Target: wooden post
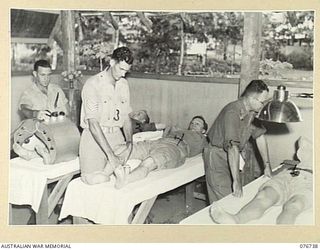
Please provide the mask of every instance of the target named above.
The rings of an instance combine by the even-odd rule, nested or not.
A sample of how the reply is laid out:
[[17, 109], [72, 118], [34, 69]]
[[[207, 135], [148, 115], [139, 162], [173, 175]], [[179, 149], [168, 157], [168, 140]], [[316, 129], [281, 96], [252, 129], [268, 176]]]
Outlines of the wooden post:
[[184, 27], [184, 23], [185, 13], [181, 13], [181, 21], [180, 36], [181, 40], [180, 49], [180, 56], [178, 68], [178, 75], [182, 75], [182, 67], [184, 59], [185, 47], [185, 40]]
[[[75, 16], [74, 11], [70, 10], [61, 11], [61, 24], [63, 44], [63, 50], [64, 54], [63, 59], [63, 63], [64, 69], [66, 69], [68, 73], [75, 71]], [[75, 90], [73, 85], [73, 81], [70, 81], [69, 86], [69, 95], [68, 95], [70, 110], [70, 118], [73, 122], [77, 123], [77, 102], [75, 99]]]
[[70, 10], [65, 10], [67, 11], [61, 11], [61, 26], [62, 30], [63, 46], [64, 55], [63, 60], [63, 64], [65, 69], [69, 72], [74, 71], [75, 69], [75, 20], [74, 11]]
[[242, 57], [240, 78], [239, 95], [240, 96], [250, 81], [254, 79], [258, 79], [259, 75], [260, 55], [261, 30], [262, 24], [262, 13], [252, 12], [246, 12], [244, 15], [244, 31], [243, 42]]
[[[114, 49], [118, 48], [119, 44], [119, 40], [120, 34], [119, 26], [117, 22], [113, 17], [111, 13], [107, 11], [108, 12], [104, 12], [104, 15], [105, 19], [109, 21], [114, 29], [114, 37], [113, 41], [115, 45], [114, 44]], [[102, 72], [102, 67], [101, 70]]]

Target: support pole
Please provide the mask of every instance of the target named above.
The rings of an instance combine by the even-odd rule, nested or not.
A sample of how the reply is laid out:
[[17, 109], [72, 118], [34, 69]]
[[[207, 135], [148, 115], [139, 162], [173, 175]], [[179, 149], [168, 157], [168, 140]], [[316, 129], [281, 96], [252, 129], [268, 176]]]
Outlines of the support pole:
[[70, 10], [65, 10], [67, 11], [61, 11], [61, 23], [63, 42], [63, 49], [64, 53], [63, 62], [64, 68], [69, 72], [74, 71], [75, 69], [75, 20], [74, 11]]
[[[63, 53], [64, 51], [63, 59], [63, 63], [64, 69], [66, 69], [68, 73], [75, 71], [75, 19], [75, 15], [74, 11], [70, 10], [61, 11], [61, 23], [63, 43]], [[73, 122], [78, 123], [77, 116], [77, 102], [75, 96], [74, 82], [71, 80], [69, 83], [69, 92], [68, 96], [70, 109], [70, 118]]]
[[178, 75], [182, 75], [182, 68], [184, 59], [185, 47], [185, 40], [184, 25], [185, 13], [181, 13], [180, 18], [181, 16], [180, 27], [180, 37], [181, 41], [180, 48], [180, 56], [178, 68]]
[[259, 75], [260, 57], [261, 32], [262, 22], [262, 13], [254, 12], [246, 12], [244, 15], [244, 31], [243, 42], [242, 57], [240, 78], [239, 93], [238, 91], [239, 97], [252, 79], [258, 79]]

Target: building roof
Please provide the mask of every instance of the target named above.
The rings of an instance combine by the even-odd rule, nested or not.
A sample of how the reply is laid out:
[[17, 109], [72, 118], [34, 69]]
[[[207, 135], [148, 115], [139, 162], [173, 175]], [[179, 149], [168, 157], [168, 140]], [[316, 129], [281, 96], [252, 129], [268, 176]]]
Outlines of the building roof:
[[30, 40], [39, 41], [43, 41], [43, 42], [47, 41], [49, 37], [59, 15], [58, 11], [47, 12], [43, 12], [40, 10], [33, 10], [11, 9], [11, 37], [13, 42], [19, 40], [25, 40], [22, 42], [32, 41]]

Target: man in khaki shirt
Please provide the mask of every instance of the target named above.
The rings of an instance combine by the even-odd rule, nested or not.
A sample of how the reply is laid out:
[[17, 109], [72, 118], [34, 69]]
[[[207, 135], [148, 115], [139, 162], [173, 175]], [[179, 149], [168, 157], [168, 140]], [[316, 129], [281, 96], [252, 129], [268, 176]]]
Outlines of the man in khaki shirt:
[[63, 112], [68, 115], [69, 110], [68, 101], [62, 89], [57, 85], [51, 82], [51, 66], [49, 62], [45, 60], [37, 60], [34, 65], [33, 75], [34, 83], [28, 88], [24, 91], [20, 98], [19, 104], [19, 108], [24, 118], [28, 119], [31, 118], [36, 118], [40, 120], [46, 120], [50, 117], [52, 112]]
[[[255, 117], [264, 104], [268, 99], [268, 94], [269, 90], [267, 85], [261, 80], [254, 80], [249, 83], [241, 97], [237, 100], [226, 105], [219, 114], [208, 133], [208, 137], [210, 142], [208, 147], [204, 151], [204, 158], [206, 175], [207, 189], [210, 203], [226, 196], [231, 193], [237, 197], [242, 197], [242, 187], [246, 181], [243, 177], [244, 173], [239, 169], [240, 165], [240, 154], [246, 162], [246, 148], [248, 141], [251, 137], [255, 139], [264, 164], [264, 173], [267, 177], [271, 175], [271, 169], [267, 143], [264, 134], [266, 130], [261, 123]], [[244, 167], [243, 172], [247, 171]]]
[[[125, 144], [125, 141], [131, 141], [132, 133], [132, 129], [130, 119], [128, 114], [132, 111], [130, 104], [130, 97], [128, 83], [125, 77], [126, 73], [130, 70], [133, 60], [132, 52], [126, 47], [120, 47], [113, 51], [110, 63], [110, 67], [87, 80], [82, 91], [82, 98], [81, 117], [80, 126], [84, 129], [81, 137], [80, 146], [80, 159], [81, 177], [82, 181], [88, 184], [96, 184], [108, 181], [109, 177], [112, 173], [114, 168], [120, 165], [119, 159], [114, 152], [118, 147]], [[120, 129], [123, 128], [125, 139]], [[108, 168], [105, 167], [109, 164]]]

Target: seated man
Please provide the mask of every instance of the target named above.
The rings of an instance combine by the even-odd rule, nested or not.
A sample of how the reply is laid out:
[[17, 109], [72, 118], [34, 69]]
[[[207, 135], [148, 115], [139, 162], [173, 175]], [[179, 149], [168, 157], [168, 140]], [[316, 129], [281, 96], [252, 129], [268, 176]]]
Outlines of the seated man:
[[192, 157], [202, 152], [207, 142], [205, 135], [207, 128], [207, 124], [202, 116], [194, 116], [190, 122], [188, 130], [180, 130], [169, 128], [165, 130], [163, 138], [153, 141], [143, 141], [133, 145], [130, 151], [130, 147], [118, 156], [122, 159], [139, 159], [143, 161], [141, 163], [137, 168], [130, 172], [127, 168], [120, 166], [113, 171], [116, 177], [115, 187], [119, 189], [129, 183], [145, 178], [150, 172], [155, 170], [175, 168], [181, 166], [185, 161], [187, 157]]
[[129, 116], [131, 119], [132, 124], [133, 134], [140, 132], [152, 131], [161, 130], [165, 129], [165, 124], [150, 122], [150, 119], [147, 113], [148, 112], [144, 110], [140, 110], [138, 111], [134, 111], [129, 114]]
[[277, 218], [276, 223], [279, 224], [294, 224], [298, 215], [313, 206], [313, 192], [312, 155], [312, 144], [307, 140], [301, 137], [298, 142], [299, 144], [297, 155], [301, 162], [299, 166], [295, 171], [288, 169], [284, 169], [261, 186], [255, 197], [236, 214], [230, 214], [226, 212], [215, 202], [210, 209], [210, 215], [214, 222], [221, 224], [243, 224], [249, 221], [260, 218], [269, 207], [282, 205], [282, 211]]
[[62, 113], [68, 115], [69, 109], [68, 101], [62, 89], [56, 84], [52, 83], [51, 76], [51, 66], [49, 62], [45, 60], [39, 60], [34, 63], [33, 78], [34, 84], [25, 90], [20, 98], [19, 105], [19, 109], [22, 114], [24, 119], [36, 118], [40, 120], [48, 120], [54, 114]]

